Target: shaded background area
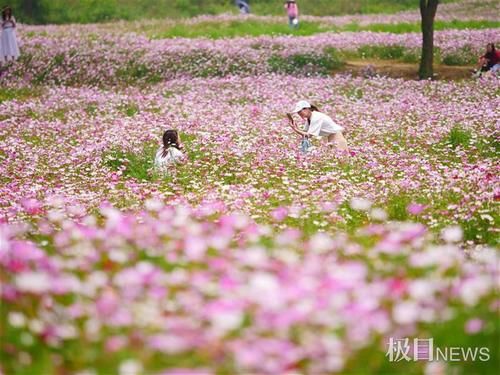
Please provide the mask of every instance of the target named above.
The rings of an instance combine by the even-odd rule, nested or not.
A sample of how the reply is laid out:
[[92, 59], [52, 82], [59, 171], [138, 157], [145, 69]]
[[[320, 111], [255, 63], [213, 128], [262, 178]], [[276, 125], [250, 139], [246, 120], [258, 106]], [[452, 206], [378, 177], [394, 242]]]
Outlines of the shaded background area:
[[[226, 12], [238, 13], [233, 0], [12, 0], [0, 2], [0, 6], [11, 5], [17, 18], [20, 22], [32, 24], [47, 24], [100, 22], [120, 19], [133, 20], [145, 18], [188, 17], [204, 14], [214, 14]], [[387, 13], [418, 8], [418, 0], [299, 0], [300, 13], [319, 16], [328, 15], [378, 13]], [[252, 13], [259, 14], [283, 14], [282, 0], [250, 0]], [[443, 4], [452, 0], [443, 0]]]

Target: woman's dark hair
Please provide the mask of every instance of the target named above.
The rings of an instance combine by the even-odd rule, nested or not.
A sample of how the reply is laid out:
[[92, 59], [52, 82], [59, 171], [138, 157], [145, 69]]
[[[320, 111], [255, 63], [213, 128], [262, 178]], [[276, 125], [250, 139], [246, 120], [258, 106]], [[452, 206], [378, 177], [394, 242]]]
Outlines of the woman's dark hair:
[[[495, 56], [496, 52], [495, 46], [494, 43], [488, 43], [487, 45], [487, 49], [485, 55], [484, 53], [484, 57], [488, 59], [492, 59]], [[491, 51], [488, 51], [488, 47], [491, 46]]]
[[8, 7], [3, 8], [2, 11], [2, 20], [7, 20], [7, 13], [9, 13], [9, 18], [12, 18], [12, 10], [11, 8], [7, 6]]
[[164, 132], [163, 137], [163, 144], [164, 150], [162, 154], [162, 158], [166, 156], [169, 148], [172, 147], [179, 149], [178, 137], [178, 133], [177, 130], [168, 130]]

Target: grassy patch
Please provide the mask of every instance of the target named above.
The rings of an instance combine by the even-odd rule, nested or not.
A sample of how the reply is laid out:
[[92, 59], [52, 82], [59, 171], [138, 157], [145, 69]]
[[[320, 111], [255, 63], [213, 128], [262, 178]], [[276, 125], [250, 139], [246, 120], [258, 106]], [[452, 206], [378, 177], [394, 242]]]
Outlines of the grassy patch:
[[470, 162], [476, 162], [479, 160], [484, 160], [485, 158], [498, 159], [500, 156], [500, 140], [497, 135], [493, 134], [486, 136], [481, 136], [472, 132], [471, 130], [465, 129], [459, 125], [455, 125], [438, 143], [434, 144], [434, 148], [441, 156], [441, 161], [445, 163], [450, 160], [455, 161], [459, 161], [459, 157], [455, 157], [454, 151], [458, 148], [467, 150], [467, 157]]
[[269, 70], [276, 73], [295, 74], [299, 73], [304, 74], [319, 74], [326, 75], [330, 74], [332, 70], [340, 68], [344, 63], [341, 59], [339, 54], [333, 49], [329, 49], [325, 51], [325, 53], [320, 55], [304, 54], [296, 54], [285, 57], [274, 55], [268, 59]]
[[147, 66], [145, 64], [134, 61], [129, 61], [126, 65], [118, 69], [116, 73], [117, 78], [121, 81], [128, 83], [133, 83], [139, 81], [143, 81], [152, 84], [160, 82], [163, 79], [158, 71]]
[[471, 46], [466, 46], [451, 52], [447, 52], [442, 58], [442, 63], [446, 65], [455, 66], [474, 65], [477, 61], [478, 57], [476, 52], [474, 52]]
[[0, 87], [0, 103], [5, 101], [14, 100], [25, 101], [32, 98], [40, 96], [42, 93], [42, 89], [37, 87], [6, 88]]
[[140, 110], [138, 106], [134, 103], [123, 103], [125, 104], [121, 104], [118, 108], [120, 112], [129, 117], [132, 117], [136, 115]]
[[[154, 39], [174, 38], [178, 37], [187, 38], [198, 38], [202, 37], [213, 39], [229, 38], [249, 36], [276, 35], [287, 35], [308, 36], [323, 32], [359, 32], [364, 31], [392, 33], [396, 34], [413, 33], [421, 33], [420, 23], [382, 23], [363, 25], [353, 23], [342, 26], [327, 24], [323, 25], [306, 21], [301, 21], [297, 29], [291, 29], [284, 18], [283, 23], [265, 22], [254, 20], [237, 20], [226, 22], [209, 21], [190, 24], [185, 23], [167, 24], [153, 24], [137, 31], [141, 32]], [[500, 21], [474, 21], [454, 20], [452, 21], [435, 21], [435, 30], [464, 29], [477, 29], [496, 28], [500, 27]]]
[[409, 219], [409, 214], [407, 208], [410, 203], [414, 200], [407, 194], [402, 194], [400, 195], [395, 195], [389, 198], [385, 205], [386, 209], [389, 219], [394, 220], [400, 221], [404, 221]]
[[343, 218], [343, 222], [336, 223], [336, 225], [340, 230], [344, 230], [351, 234], [355, 233], [358, 229], [366, 225], [370, 220], [367, 213], [363, 211], [356, 210], [352, 208], [349, 201], [344, 201], [338, 208], [338, 214]]
[[146, 144], [139, 154], [127, 150], [115, 149], [111, 150], [104, 155], [104, 165], [113, 170], [122, 172], [123, 176], [135, 178], [141, 180], [151, 181], [153, 178], [151, 171], [158, 146], [154, 144]]
[[68, 109], [66, 108], [59, 108], [49, 113], [47, 117], [48, 117], [48, 120], [52, 121], [56, 120], [60, 120], [64, 122], [66, 121], [66, 114], [68, 113]]
[[500, 217], [492, 207], [484, 206], [473, 214], [470, 219], [457, 222], [450, 222], [450, 206], [459, 205], [462, 199], [461, 195], [452, 191], [446, 191], [441, 194], [431, 197], [407, 194], [399, 194], [390, 196], [384, 205], [386, 211], [390, 220], [404, 221], [408, 220], [419, 221], [423, 219], [419, 216], [415, 216], [410, 214], [407, 209], [410, 203], [415, 202], [425, 206], [434, 213], [433, 216], [441, 218], [439, 220], [442, 224], [433, 229], [438, 230], [449, 224], [458, 224], [462, 228], [465, 241], [472, 241], [477, 244], [486, 244], [492, 246], [498, 246], [498, 237], [495, 230], [500, 224]]
[[86, 114], [92, 117], [96, 115], [98, 110], [98, 103], [96, 102], [90, 102], [92, 103], [88, 103], [84, 110], [85, 110]]
[[[357, 32], [361, 31], [384, 32], [399, 34], [410, 33], [417, 33], [421, 32], [421, 27], [420, 23], [396, 23], [392, 24], [386, 23], [379, 23], [361, 26], [361, 25], [353, 23], [354, 24], [349, 24], [342, 28], [343, 31], [348, 31]], [[434, 24], [434, 29], [440, 31], [438, 30], [458, 29], [456, 30], [473, 29], [479, 29], [496, 28], [500, 27], [500, 21], [474, 20], [464, 20], [442, 21], [437, 20]]]
[[295, 29], [291, 29], [286, 22], [280, 23], [261, 22], [256, 20], [239, 20], [222, 23], [218, 22], [202, 22], [194, 24], [177, 23], [177, 24], [165, 27], [159, 32], [157, 27], [149, 29], [146, 34], [155, 39], [159, 39], [179, 37], [188, 38], [198, 38], [203, 37], [212, 39], [229, 38], [248, 36], [275, 35], [286, 35], [286, 34], [303, 36], [312, 35], [326, 30], [318, 24], [310, 22], [301, 22], [299, 28]]
[[346, 86], [342, 91], [346, 97], [352, 100], [359, 100], [363, 98], [363, 90], [361, 87], [351, 86]]
[[40, 146], [44, 144], [43, 140], [40, 136], [32, 134], [23, 134], [22, 137], [23, 141], [32, 146], [33, 147]]
[[454, 126], [450, 131], [443, 141], [454, 149], [458, 147], [467, 148], [470, 144], [472, 137], [472, 133], [470, 130], [464, 129], [459, 126]]
[[398, 60], [403, 59], [407, 50], [404, 46], [396, 45], [382, 46], [370, 45], [366, 45], [358, 48], [357, 53], [360, 57], [365, 58], [374, 58], [390, 60]]
[[475, 146], [478, 152], [478, 156], [482, 158], [493, 158], [498, 159], [500, 156], [500, 139], [492, 135], [487, 137], [479, 138]]
[[26, 112], [26, 116], [32, 119], [40, 119], [42, 116], [31, 108], [27, 108], [29, 109]]
[[479, 212], [472, 216], [469, 220], [463, 221], [460, 224], [463, 230], [464, 241], [472, 241], [475, 243], [483, 243], [495, 247], [499, 245], [498, 235], [495, 230], [500, 224], [500, 219], [498, 214], [496, 214], [494, 210], [489, 210], [479, 210], [486, 212], [482, 213]]
[[[398, 45], [379, 46], [373, 45], [364, 45], [355, 50], [348, 50], [338, 51], [343, 60], [356, 59], [370, 59], [391, 60], [409, 63], [418, 63], [420, 59], [420, 49], [407, 49], [406, 47]], [[439, 53], [439, 49], [435, 47], [435, 61], [440, 61]]]

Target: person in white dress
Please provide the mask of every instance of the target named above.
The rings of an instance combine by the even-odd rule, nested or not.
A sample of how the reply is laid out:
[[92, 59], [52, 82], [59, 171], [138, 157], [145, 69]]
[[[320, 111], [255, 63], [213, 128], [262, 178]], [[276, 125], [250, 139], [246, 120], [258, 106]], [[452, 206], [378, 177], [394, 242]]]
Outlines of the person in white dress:
[[180, 141], [180, 138], [176, 130], [168, 130], [164, 132], [162, 139], [164, 144], [157, 150], [154, 162], [154, 168], [157, 172], [164, 173], [170, 173], [172, 169], [174, 169], [176, 165], [184, 162], [185, 157], [182, 151], [182, 145]]
[[19, 57], [20, 53], [19, 49], [15, 30], [16, 28], [16, 20], [12, 14], [12, 10], [9, 6], [2, 9], [1, 25], [0, 48], [0, 61], [4, 61], [15, 60]]
[[319, 111], [317, 107], [304, 100], [297, 103], [291, 113], [297, 113], [305, 122], [304, 130], [299, 129], [290, 113], [287, 115], [290, 125], [295, 132], [308, 140], [314, 137], [326, 137], [329, 143], [333, 145], [338, 149], [347, 151], [348, 149], [347, 141], [343, 135], [344, 128], [335, 122], [327, 115]]

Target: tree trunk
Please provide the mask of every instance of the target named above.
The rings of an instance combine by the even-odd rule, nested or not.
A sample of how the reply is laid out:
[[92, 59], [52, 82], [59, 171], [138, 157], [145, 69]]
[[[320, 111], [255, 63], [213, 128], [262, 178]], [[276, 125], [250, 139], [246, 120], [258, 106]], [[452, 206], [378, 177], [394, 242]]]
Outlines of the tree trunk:
[[433, 48], [434, 20], [438, 6], [439, 0], [420, 0], [421, 25], [422, 33], [422, 51], [419, 72], [419, 78], [424, 79], [433, 78]]

